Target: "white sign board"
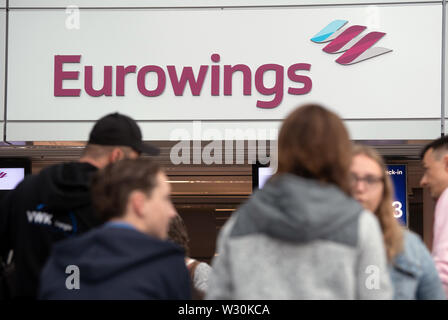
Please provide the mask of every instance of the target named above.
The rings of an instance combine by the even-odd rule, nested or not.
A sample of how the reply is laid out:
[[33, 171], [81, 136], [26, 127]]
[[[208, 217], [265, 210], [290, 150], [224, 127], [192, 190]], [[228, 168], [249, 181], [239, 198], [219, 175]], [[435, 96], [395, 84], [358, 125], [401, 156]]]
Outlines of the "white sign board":
[[[11, 10], [9, 16], [7, 128], [7, 137], [11, 140], [29, 138], [32, 133], [34, 141], [48, 138], [40, 135], [47, 127], [54, 140], [74, 140], [80, 136], [73, 124], [93, 121], [110, 112], [118, 111], [127, 114], [140, 121], [155, 121], [165, 132], [159, 138], [167, 140], [174, 121], [189, 126], [191, 121], [199, 120], [243, 126], [258, 121], [257, 126], [275, 127], [294, 107], [307, 102], [318, 102], [335, 111], [355, 127], [359, 121], [367, 121], [360, 125], [375, 131], [375, 120], [408, 119], [407, 126], [416, 121], [425, 121], [423, 132], [432, 135], [439, 126], [441, 99], [441, 51], [442, 13], [440, 4], [414, 4], [410, 5], [356, 6], [222, 9], [80, 9], [78, 30], [73, 15], [61, 9], [29, 9]], [[331, 22], [338, 19], [348, 21], [341, 30], [354, 26], [365, 27], [360, 37], [373, 32], [386, 33], [372, 47], [387, 47], [391, 52], [351, 65], [343, 65], [335, 62], [343, 53], [331, 54], [322, 50], [329, 43], [317, 43], [310, 40]], [[54, 131], [56, 121], [62, 125], [67, 121], [67, 132]], [[28, 130], [20, 131], [18, 127], [25, 125]], [[154, 139], [154, 134], [144, 138]]]
[[[322, 5], [361, 4], [371, 4], [376, 3], [381, 4], [394, 3], [411, 3], [438, 2], [433, 0], [341, 0], [337, 1], [331, 0], [243, 0], [228, 0], [224, 1], [220, 0], [125, 0], [127, 1], [119, 0], [9, 0], [9, 8], [64, 8], [70, 5], [75, 5], [83, 8], [90, 7], [98, 8], [103, 7], [127, 8], [131, 7], [146, 8], [156, 8], [160, 7], [164, 8], [183, 7], [234, 7], [289, 6]], [[0, 0], [0, 4], [6, 2], [6, 0]]]

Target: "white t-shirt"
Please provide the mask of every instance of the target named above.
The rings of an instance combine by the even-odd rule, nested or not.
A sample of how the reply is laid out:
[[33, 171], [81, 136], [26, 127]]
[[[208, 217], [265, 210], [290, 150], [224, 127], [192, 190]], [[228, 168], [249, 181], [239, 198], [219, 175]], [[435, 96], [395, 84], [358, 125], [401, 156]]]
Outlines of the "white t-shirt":
[[[196, 267], [195, 271], [194, 272], [193, 280], [195, 288], [200, 290], [204, 292], [206, 292], [208, 288], [208, 281], [210, 273], [212, 269], [211, 268], [208, 264], [204, 262], [200, 262]], [[185, 264], [188, 266], [192, 263], [196, 261], [197, 260], [189, 258], [187, 263]]]

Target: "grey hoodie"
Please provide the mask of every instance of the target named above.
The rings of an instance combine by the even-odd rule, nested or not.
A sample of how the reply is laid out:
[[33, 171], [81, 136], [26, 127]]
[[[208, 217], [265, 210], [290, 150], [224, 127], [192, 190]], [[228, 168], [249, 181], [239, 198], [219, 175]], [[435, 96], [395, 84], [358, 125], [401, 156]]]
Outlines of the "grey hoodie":
[[262, 190], [257, 191], [228, 221], [219, 235], [218, 244], [218, 255], [213, 261], [213, 268], [207, 294], [207, 299], [391, 299], [393, 294], [387, 267], [387, 261], [380, 228], [376, 218], [370, 212], [363, 210], [361, 205], [334, 186], [288, 174], [272, 177]]

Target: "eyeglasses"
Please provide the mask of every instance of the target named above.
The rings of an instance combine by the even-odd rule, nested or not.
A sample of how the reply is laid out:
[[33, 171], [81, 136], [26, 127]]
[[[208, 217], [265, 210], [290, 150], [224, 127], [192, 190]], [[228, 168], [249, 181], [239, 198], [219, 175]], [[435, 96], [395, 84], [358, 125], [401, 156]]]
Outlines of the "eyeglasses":
[[371, 175], [368, 175], [364, 177], [360, 177], [353, 173], [350, 176], [350, 182], [352, 186], [353, 187], [354, 187], [360, 182], [364, 182], [367, 187], [370, 188], [378, 184], [379, 183], [384, 181], [384, 179], [385, 178]]

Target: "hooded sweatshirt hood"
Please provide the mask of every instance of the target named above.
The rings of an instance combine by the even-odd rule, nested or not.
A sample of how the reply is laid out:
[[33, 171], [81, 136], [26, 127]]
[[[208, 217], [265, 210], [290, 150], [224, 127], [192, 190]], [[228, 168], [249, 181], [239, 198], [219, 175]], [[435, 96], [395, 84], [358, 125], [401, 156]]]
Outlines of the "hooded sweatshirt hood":
[[90, 204], [90, 180], [93, 173], [98, 169], [89, 163], [71, 162], [49, 167], [45, 169], [36, 177], [37, 183], [43, 186], [39, 191], [42, 202], [46, 207], [46, 209], [54, 212], [70, 210], [85, 206]]
[[100, 232], [91, 232], [82, 237], [79, 237], [62, 242], [56, 245], [54, 249], [54, 257], [53, 262], [55, 267], [60, 270], [65, 270], [68, 261], [76, 261], [76, 265], [83, 271], [83, 281], [94, 284], [106, 281], [111, 278], [116, 276], [131, 269], [172, 254], [178, 254], [183, 255], [182, 250], [176, 245], [146, 235], [136, 230], [126, 228], [107, 226], [101, 228]]
[[356, 233], [350, 231], [357, 222], [362, 209], [361, 205], [355, 200], [344, 193], [336, 186], [322, 183], [315, 180], [306, 179], [290, 174], [282, 174], [271, 178], [262, 189], [257, 191], [246, 204], [239, 209], [235, 224], [230, 236], [243, 236], [248, 234], [259, 233], [265, 234], [275, 238], [295, 242], [308, 242], [318, 239], [332, 240], [349, 244], [356, 243]]
[[[190, 299], [189, 278], [185, 263], [183, 250], [175, 244], [149, 236], [131, 227], [118, 227], [107, 224], [82, 236], [65, 240], [55, 245], [41, 276], [41, 282], [40, 297], [44, 299], [163, 299]], [[67, 290], [65, 286], [67, 276], [66, 267], [73, 264], [79, 270], [80, 290]]]

